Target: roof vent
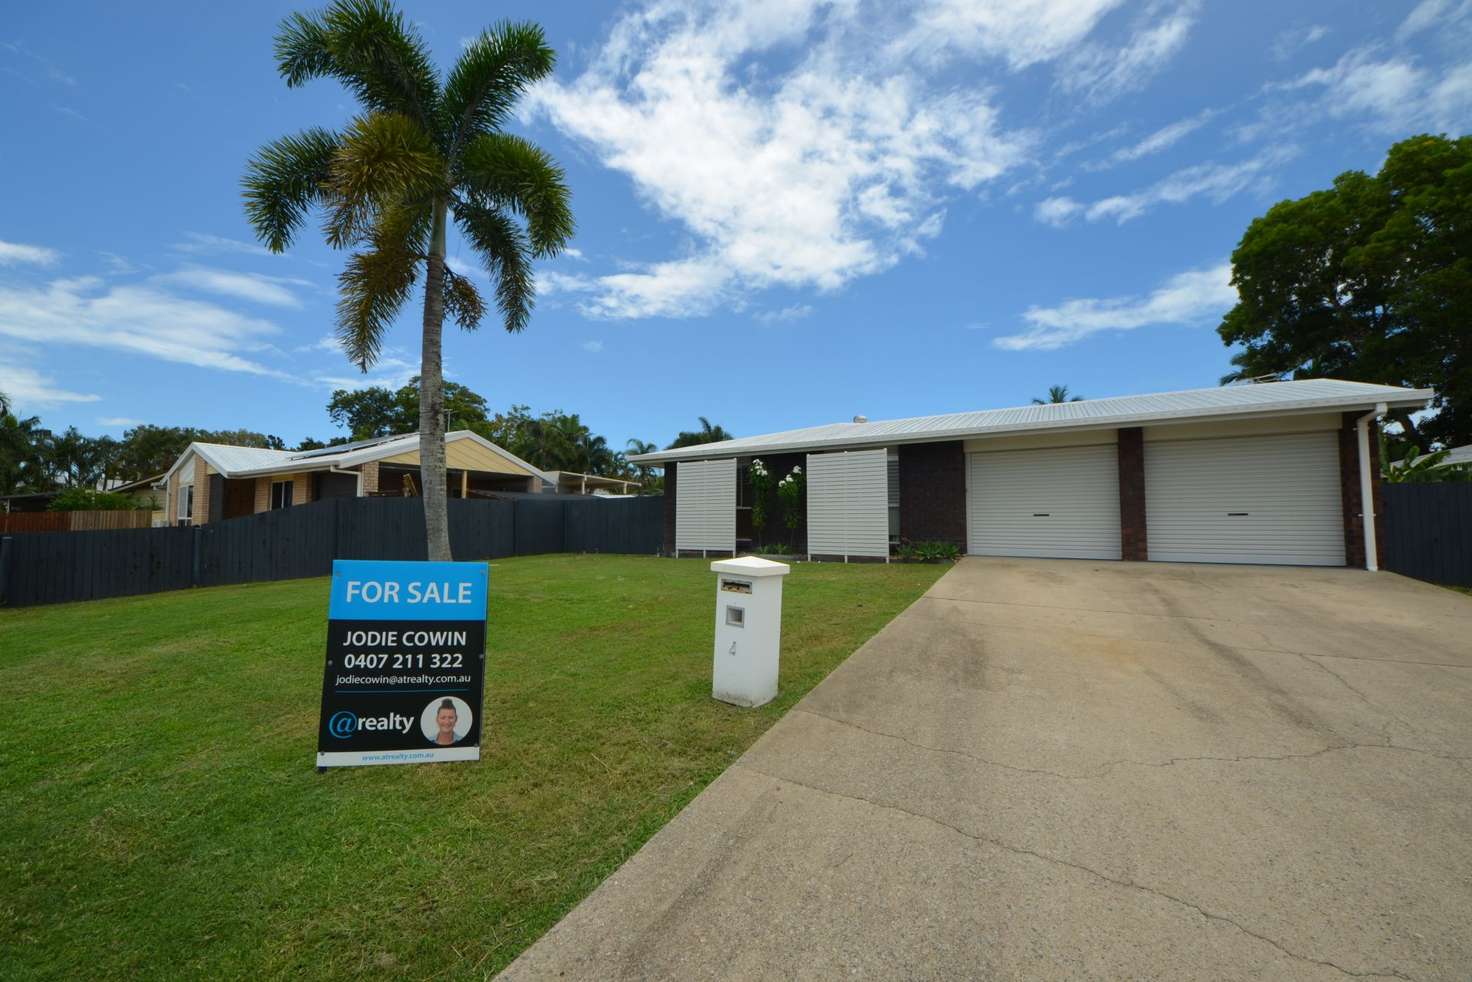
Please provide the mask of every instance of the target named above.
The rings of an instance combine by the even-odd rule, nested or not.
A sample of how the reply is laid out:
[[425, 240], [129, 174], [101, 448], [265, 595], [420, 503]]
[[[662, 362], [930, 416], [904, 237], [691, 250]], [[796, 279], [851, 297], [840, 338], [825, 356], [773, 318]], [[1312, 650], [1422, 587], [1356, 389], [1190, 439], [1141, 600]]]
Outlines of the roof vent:
[[857, 424], [862, 423], [868, 423], [868, 417], [864, 415], [856, 415], [852, 417], [852, 422]]

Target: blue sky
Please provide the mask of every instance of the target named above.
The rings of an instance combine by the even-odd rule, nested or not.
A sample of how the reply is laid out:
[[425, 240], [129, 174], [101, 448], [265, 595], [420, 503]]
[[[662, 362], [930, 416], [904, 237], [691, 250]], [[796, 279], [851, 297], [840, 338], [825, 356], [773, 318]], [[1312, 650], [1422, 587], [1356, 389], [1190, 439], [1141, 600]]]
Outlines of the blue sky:
[[[561, 58], [555, 79], [529, 96], [516, 125], [566, 165], [579, 227], [572, 252], [539, 268], [540, 301], [527, 332], [511, 337], [490, 321], [471, 336], [447, 327], [446, 371], [499, 406], [575, 411], [619, 448], [629, 436], [666, 442], [702, 414], [741, 435], [869, 415], [872, 419], [1022, 404], [1057, 383], [1087, 397], [1213, 385], [1230, 365], [1213, 327], [1233, 299], [1226, 262], [1247, 223], [1275, 201], [1323, 187], [1346, 168], [1376, 169], [1391, 142], [1417, 132], [1465, 133], [1472, 118], [1472, 0], [1294, 3], [1080, 0], [916, 4], [767, 0], [743, 4], [420, 3], [405, 7], [443, 66], [492, 19], [538, 19]], [[405, 309], [381, 363], [365, 378], [331, 344], [335, 276], [343, 260], [308, 230], [284, 257], [254, 246], [239, 200], [244, 162], [261, 143], [310, 125], [342, 125], [354, 106], [332, 82], [287, 91], [272, 68], [271, 36], [293, 4], [25, 4], [0, 26], [0, 195], [0, 389], [52, 426], [116, 433], [135, 422], [257, 429], [294, 440], [335, 435], [323, 409], [333, 387], [403, 381], [417, 362], [417, 305]]]

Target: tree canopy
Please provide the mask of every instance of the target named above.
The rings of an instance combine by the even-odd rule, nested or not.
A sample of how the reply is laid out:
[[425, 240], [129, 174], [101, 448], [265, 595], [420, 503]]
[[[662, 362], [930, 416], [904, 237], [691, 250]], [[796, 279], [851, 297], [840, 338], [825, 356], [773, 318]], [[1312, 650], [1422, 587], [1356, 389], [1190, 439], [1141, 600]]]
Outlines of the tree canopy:
[[668, 445], [667, 449], [673, 449], [729, 440], [734, 436], [719, 425], [713, 425], [706, 417], [702, 416], [697, 418], [700, 424], [699, 430], [679, 432], [675, 439]]
[[1421, 135], [1394, 144], [1377, 175], [1351, 170], [1336, 177], [1331, 188], [1280, 203], [1252, 222], [1232, 255], [1233, 281], [1240, 298], [1217, 329], [1225, 344], [1243, 346], [1231, 359], [1236, 368], [1223, 382], [1262, 377], [1326, 377], [1435, 389], [1434, 416], [1417, 421], [1409, 410], [1393, 411], [1406, 439], [1425, 450], [1435, 440], [1450, 446], [1472, 442], [1472, 260], [1472, 138]]

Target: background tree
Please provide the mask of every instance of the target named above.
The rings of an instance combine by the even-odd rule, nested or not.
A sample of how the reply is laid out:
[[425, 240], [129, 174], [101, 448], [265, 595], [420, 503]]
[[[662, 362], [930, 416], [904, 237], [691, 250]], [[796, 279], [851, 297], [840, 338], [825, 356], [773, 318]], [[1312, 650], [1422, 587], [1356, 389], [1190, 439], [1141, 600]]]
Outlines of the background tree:
[[34, 416], [21, 418], [10, 412], [0, 413], [0, 494], [15, 494], [51, 490], [51, 485], [43, 450], [52, 435], [41, 427], [40, 419]]
[[556, 58], [537, 25], [502, 23], [469, 42], [442, 83], [422, 39], [385, 0], [340, 0], [318, 15], [294, 14], [283, 22], [274, 43], [278, 69], [290, 88], [322, 76], [339, 81], [356, 97], [362, 110], [340, 134], [316, 127], [265, 146], [251, 161], [244, 181], [246, 210], [259, 238], [277, 253], [287, 249], [310, 208], [326, 211], [325, 238], [333, 248], [356, 248], [339, 279], [338, 336], [346, 353], [365, 370], [376, 360], [387, 331], [422, 271], [424, 279], [418, 424], [428, 559], [450, 560], [443, 417], [442, 328], [447, 311], [467, 331], [479, 325], [486, 305], [471, 281], [445, 266], [447, 226], [453, 220], [496, 284], [496, 303], [508, 332], [525, 328], [535, 299], [531, 260], [557, 254], [574, 229], [563, 173], [545, 152], [523, 139], [500, 131], [522, 91], [551, 72]]
[[1049, 386], [1047, 399], [1034, 397], [1031, 403], [1040, 405], [1051, 404], [1058, 404], [1077, 401], [1083, 401], [1083, 397], [1070, 395], [1068, 386], [1064, 385]]
[[712, 425], [706, 417], [701, 416], [697, 418], [701, 426], [700, 430], [693, 431], [681, 431], [666, 449], [672, 449], [723, 441], [733, 439], [733, 435], [718, 425]]
[[1407, 441], [1424, 450], [1435, 440], [1450, 445], [1472, 442], [1472, 335], [1467, 318], [1472, 306], [1472, 139], [1422, 135], [1394, 144], [1376, 176], [1349, 170], [1336, 178], [1331, 188], [1277, 204], [1250, 225], [1232, 256], [1233, 280], [1240, 298], [1217, 329], [1225, 344], [1244, 346], [1231, 359], [1236, 368], [1223, 382], [1260, 377], [1331, 377], [1393, 385], [1436, 388], [1435, 415], [1417, 422], [1411, 410], [1391, 410]]
[[[348, 430], [352, 440], [414, 433], [417, 429], [420, 417], [420, 385], [417, 377], [397, 390], [374, 386], [351, 390], [339, 389], [334, 391], [327, 407], [329, 418], [337, 425]], [[461, 384], [446, 381], [443, 385], [443, 406], [450, 429], [464, 429], [487, 423], [487, 404], [485, 398]]]

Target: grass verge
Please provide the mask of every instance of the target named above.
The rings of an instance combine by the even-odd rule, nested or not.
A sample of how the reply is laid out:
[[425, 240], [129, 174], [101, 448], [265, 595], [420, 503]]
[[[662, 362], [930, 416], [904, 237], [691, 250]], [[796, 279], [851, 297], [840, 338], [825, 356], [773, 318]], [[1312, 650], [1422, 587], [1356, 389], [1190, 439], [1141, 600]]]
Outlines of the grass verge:
[[480, 763], [350, 769], [318, 775], [313, 767], [329, 581], [322, 579], [210, 589], [0, 613], [0, 688], [8, 711], [0, 757], [0, 794], [8, 831], [0, 840], [0, 939], [8, 977], [342, 975], [483, 976], [499, 970], [566, 913], [854, 649], [929, 587], [945, 568], [925, 565], [797, 565], [786, 581], [781, 694], [769, 706], [745, 711], [714, 702], [709, 696], [713, 578], [703, 561], [601, 556], [544, 556], [492, 563], [483, 759]]

